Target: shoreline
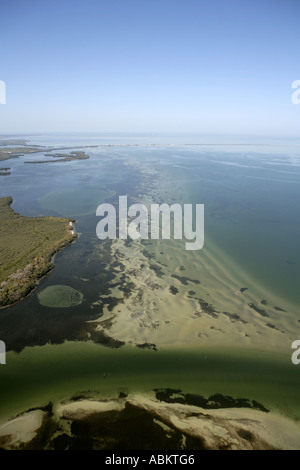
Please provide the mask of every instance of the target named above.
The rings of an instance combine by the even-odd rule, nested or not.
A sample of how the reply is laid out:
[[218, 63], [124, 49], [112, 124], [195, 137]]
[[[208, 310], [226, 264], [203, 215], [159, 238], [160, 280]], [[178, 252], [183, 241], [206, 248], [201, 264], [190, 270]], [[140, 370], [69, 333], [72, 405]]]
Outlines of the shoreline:
[[39, 277], [38, 277], [34, 280], [35, 284], [27, 294], [18, 300], [13, 303], [12, 303], [5, 305], [0, 305], [0, 310], [8, 309], [9, 308], [14, 307], [34, 293], [36, 289], [40, 282], [48, 276], [55, 268], [55, 266], [54, 261], [56, 256], [66, 248], [74, 243], [77, 237], [78, 236], [76, 236], [68, 243], [64, 245], [56, 252], [50, 255], [49, 260], [52, 266], [43, 274]]
[[[9, 253], [4, 260], [2, 267], [3, 272], [0, 287], [0, 309], [2, 309], [13, 306], [27, 297], [34, 291], [38, 283], [54, 269], [54, 265], [53, 261], [56, 254], [60, 252], [65, 248], [73, 243], [78, 236], [74, 229], [75, 220], [70, 218], [44, 217], [29, 217], [23, 216], [15, 212], [11, 207], [13, 200], [10, 196], [0, 198], [1, 208], [1, 214], [3, 221], [4, 229], [2, 226], [0, 231], [1, 241], [1, 248]], [[18, 264], [18, 255], [26, 256], [26, 261], [23, 261], [22, 265]], [[51, 234], [51, 222], [53, 226], [52, 240], [48, 241]], [[32, 245], [34, 248], [34, 256], [31, 255]], [[15, 245], [17, 249], [14, 251]]]
[[[291, 366], [293, 374], [297, 375], [297, 370], [291, 364], [291, 338], [295, 333], [296, 317], [292, 308], [276, 300], [272, 292], [261, 295], [254, 279], [247, 278], [241, 267], [234, 265], [209, 241], [209, 251], [198, 253], [192, 259], [177, 242], [170, 245], [166, 242], [160, 241], [156, 244], [117, 240], [111, 243], [109, 255], [112, 259], [105, 269], [109, 272], [114, 271], [116, 275], [107, 294], [101, 295], [91, 301], [90, 308], [103, 309], [103, 315], [91, 321], [84, 321], [84, 333], [104, 344], [104, 339], [124, 344], [124, 354], [116, 355], [123, 364], [124, 372], [117, 367], [113, 355], [102, 353], [100, 349], [95, 355], [92, 346], [75, 344], [69, 348], [75, 355], [67, 357], [65, 346], [59, 345], [57, 349], [36, 349], [31, 352], [28, 347], [18, 358], [18, 367], [14, 368], [14, 355], [9, 356], [11, 369], [5, 368], [4, 378], [13, 392], [15, 384], [21, 383], [20, 378], [11, 377], [24, 366], [26, 381], [35, 375], [29, 371], [29, 364], [41, 382], [37, 393], [26, 383], [26, 390], [14, 392], [9, 399], [16, 409], [27, 402], [26, 394], [33, 393], [32, 402], [40, 404], [46, 396], [55, 402], [55, 413], [59, 402], [58, 393], [67, 396], [69, 390], [97, 390], [102, 397], [115, 384], [124, 384], [134, 391], [140, 391], [140, 385], [162, 383], [168, 386], [189, 387], [195, 391], [195, 379], [189, 378], [190, 366], [198, 381], [200, 392], [208, 396], [207, 391], [211, 386], [217, 392], [227, 393], [236, 397], [245, 396], [243, 380], [248, 380], [249, 393], [263, 403], [260, 399], [270, 393], [276, 416], [282, 413], [289, 422], [286, 426], [291, 429], [292, 423], [290, 402], [294, 407], [295, 415], [300, 412], [291, 387], [297, 383], [289, 373], [279, 375]], [[163, 425], [189, 431], [189, 414], [197, 413], [208, 416], [207, 411], [182, 408], [185, 403], [159, 405], [143, 393], [130, 394], [129, 398], [123, 401], [140, 413], [147, 412], [151, 419], [159, 419]], [[226, 441], [226, 433], [242, 445], [246, 441], [248, 445], [275, 445], [261, 434], [259, 443], [252, 428], [244, 429], [239, 436], [230, 425], [234, 418], [232, 408], [226, 408], [222, 417], [219, 411], [209, 412], [209, 419], [213, 427], [225, 434], [225, 445], [236, 445], [231, 441]], [[155, 175], [144, 166], [139, 166], [144, 178], [135, 193], [147, 203], [152, 202], [151, 195], [160, 201], [165, 195], [153, 183], [153, 194], [151, 185]], [[194, 357], [190, 363], [179, 354], [170, 355], [166, 360], [167, 347], [177, 353], [181, 345], [183, 355], [190, 345], [194, 350]], [[82, 399], [74, 400], [74, 421], [81, 420], [81, 414], [88, 414]], [[273, 395], [266, 362], [276, 352], [281, 353], [282, 360], [269, 362], [274, 384], [278, 389]], [[125, 406], [118, 410], [101, 410], [102, 402], [98, 400], [92, 419], [100, 412], [124, 412]], [[237, 421], [246, 420], [249, 412], [254, 417], [256, 412], [248, 409], [244, 414], [239, 407]], [[57, 436], [56, 445], [73, 445], [67, 436]], [[50, 378], [43, 376], [38, 356], [40, 352]], [[182, 413], [186, 413], [186, 422], [176, 415], [175, 408], [180, 408]], [[246, 360], [244, 365], [246, 372], [242, 371], [242, 359], [238, 354], [239, 350], [245, 353]], [[211, 431], [211, 439], [218, 447], [217, 432]], [[154, 349], [142, 356], [136, 349]], [[279, 392], [286, 392], [290, 403], [279, 396]], [[88, 350], [88, 360], [81, 360], [81, 354]], [[199, 416], [197, 439], [202, 437]], [[208, 368], [219, 374], [218, 383]], [[292, 433], [288, 430], [282, 438], [287, 441]], [[253, 372], [254, 366], [261, 366], [257, 371], [258, 382]], [[126, 347], [132, 347], [133, 355], [126, 353]], [[48, 361], [51, 355], [51, 361], [58, 361], [53, 368]], [[56, 382], [57, 375], [63, 380], [59, 387]], [[65, 381], [70, 378], [74, 381], [70, 387]], [[43, 426], [50, 423], [44, 414]], [[280, 428], [282, 422], [275, 419], [274, 423]], [[247, 360], [252, 354], [256, 357], [253, 362]], [[139, 365], [139, 361], [144, 363], [145, 373]], [[71, 370], [73, 359], [78, 367]], [[167, 418], [162, 419], [161, 413], [171, 415]], [[5, 389], [1, 395], [7, 400]], [[177, 361], [176, 366], [171, 365], [172, 360]], [[259, 348], [264, 349], [260, 358]], [[78, 407], [85, 411], [78, 414]], [[97, 251], [91, 250], [91, 258]], [[103, 363], [96, 366], [96, 360]], [[223, 417], [229, 427], [222, 422]], [[210, 348], [212, 353], [205, 354]], [[66, 365], [68, 359], [69, 370]]]
[[[273, 353], [269, 351], [253, 350], [246, 351], [242, 348], [227, 349], [223, 347], [213, 348], [161, 348], [158, 352], [147, 349], [142, 350], [132, 345], [125, 345], [119, 349], [109, 348], [91, 341], [66, 341], [61, 344], [47, 344], [43, 346], [27, 347], [19, 353], [11, 351], [7, 353], [7, 366], [2, 368], [2, 377], [8, 387], [15, 391], [11, 394], [7, 394], [5, 389], [0, 395], [3, 406], [0, 419], [1, 423], [18, 413], [49, 402], [61, 402], [75, 395], [87, 394], [94, 398], [115, 396], [118, 389], [125, 389], [132, 393], [143, 393], [155, 389], [170, 388], [183, 390], [187, 393], [208, 397], [217, 393], [234, 397], [249, 397], [269, 409], [299, 422], [300, 410], [296, 392], [299, 387], [299, 378], [296, 368], [291, 363], [289, 352], [287, 356], [279, 352]], [[24, 388], [22, 384], [26, 378], [39, 377], [40, 386], [36, 389], [28, 382]], [[46, 372], [43, 364], [48, 361], [49, 365]]]
[[[51, 403], [43, 407], [32, 408], [17, 415], [0, 426], [0, 448], [7, 450], [21, 450], [25, 449], [38, 450], [141, 450], [145, 449], [196, 450], [299, 450], [300, 434], [300, 423], [277, 413], [237, 406], [204, 407], [185, 403], [171, 403], [153, 396], [153, 392], [130, 394], [125, 390], [119, 390], [118, 398], [93, 399], [83, 394], [55, 404]], [[160, 393], [170, 392], [168, 388]]]

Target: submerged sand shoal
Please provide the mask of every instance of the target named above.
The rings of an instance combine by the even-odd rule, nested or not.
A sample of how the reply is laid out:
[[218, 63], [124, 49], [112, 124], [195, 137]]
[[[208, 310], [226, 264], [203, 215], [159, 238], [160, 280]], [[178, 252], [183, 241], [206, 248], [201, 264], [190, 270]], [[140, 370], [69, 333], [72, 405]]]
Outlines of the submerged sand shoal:
[[[265, 450], [269, 449], [300, 450], [300, 424], [275, 412], [268, 413], [246, 408], [206, 409], [185, 404], [161, 402], [149, 395], [137, 394], [128, 397], [106, 400], [81, 399], [57, 404], [48, 415], [40, 409], [25, 413], [1, 426], [0, 431], [0, 447], [4, 449], [22, 449], [26, 448], [51, 449], [122, 449], [141, 450], [145, 448], [155, 450], [158, 441], [162, 449], [204, 449], [217, 450], [221, 449], [236, 450]], [[147, 436], [144, 429], [151, 432]], [[140, 437], [138, 434], [140, 425]]]
[[[102, 295], [90, 308], [99, 305], [103, 306], [103, 315], [97, 320], [92, 322], [99, 332], [103, 331], [114, 340], [137, 345], [150, 345], [154, 348], [167, 347], [209, 347], [224, 345], [229, 348], [233, 346], [249, 349], [288, 352], [299, 328], [298, 309], [286, 299], [281, 299], [273, 292], [268, 291], [239, 266], [238, 266], [209, 239], [205, 239], [203, 250], [193, 251], [185, 251], [185, 240], [125, 240], [115, 239], [111, 245], [111, 264], [108, 268], [115, 276], [108, 296]], [[183, 200], [189, 200], [183, 187], [176, 187], [152, 167], [132, 159], [125, 163], [138, 169], [141, 179], [135, 195], [147, 207], [154, 202], [159, 203], [166, 200], [170, 204]], [[113, 296], [118, 302], [113, 308], [104, 300]]]

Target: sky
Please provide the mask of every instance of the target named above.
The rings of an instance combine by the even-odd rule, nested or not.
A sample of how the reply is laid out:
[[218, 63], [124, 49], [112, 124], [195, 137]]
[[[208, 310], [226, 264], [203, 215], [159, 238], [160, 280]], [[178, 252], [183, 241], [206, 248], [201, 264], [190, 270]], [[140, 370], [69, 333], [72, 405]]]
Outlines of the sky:
[[0, 0], [0, 80], [6, 84], [6, 104], [0, 104], [0, 133], [63, 132], [104, 132], [179, 133], [249, 135], [262, 135], [288, 137], [300, 137], [300, 104], [292, 104], [292, 82], [300, 79], [300, 0], [45, 0]]

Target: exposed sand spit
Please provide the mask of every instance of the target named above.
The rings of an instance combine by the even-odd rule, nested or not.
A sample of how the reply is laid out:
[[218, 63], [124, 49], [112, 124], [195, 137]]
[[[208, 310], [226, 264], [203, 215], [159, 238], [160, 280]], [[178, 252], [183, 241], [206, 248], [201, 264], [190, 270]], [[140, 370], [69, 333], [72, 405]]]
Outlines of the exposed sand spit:
[[204, 449], [217, 450], [221, 449], [236, 450], [266, 450], [271, 449], [300, 450], [300, 424], [276, 413], [246, 408], [232, 408], [210, 409], [179, 403], [167, 403], [145, 394], [138, 394], [109, 400], [80, 399], [58, 404], [53, 409], [54, 415], [48, 415], [48, 430], [46, 434], [44, 420], [46, 413], [41, 410], [37, 410], [25, 413], [1, 426], [0, 431], [1, 449], [23, 449], [43, 432], [48, 438], [37, 440], [37, 449], [89, 449], [122, 450], [163, 449], [175, 450], [184, 449], [191, 450]]

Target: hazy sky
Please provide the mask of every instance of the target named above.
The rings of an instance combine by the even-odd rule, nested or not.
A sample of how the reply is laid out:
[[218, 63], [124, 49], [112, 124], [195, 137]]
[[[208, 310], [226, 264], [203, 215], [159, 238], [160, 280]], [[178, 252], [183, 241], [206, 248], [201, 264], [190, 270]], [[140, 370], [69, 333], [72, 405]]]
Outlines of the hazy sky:
[[291, 104], [292, 82], [300, 79], [300, 0], [50, 0], [0, 0], [0, 79], [6, 83], [6, 104], [0, 104], [0, 132], [88, 131], [111, 132], [178, 132], [230, 134], [300, 136], [300, 105]]

